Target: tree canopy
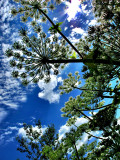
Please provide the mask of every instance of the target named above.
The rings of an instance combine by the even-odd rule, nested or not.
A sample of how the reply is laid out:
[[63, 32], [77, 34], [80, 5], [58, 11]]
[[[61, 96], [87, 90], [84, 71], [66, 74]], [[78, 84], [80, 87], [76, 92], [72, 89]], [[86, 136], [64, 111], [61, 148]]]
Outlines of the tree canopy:
[[[70, 132], [66, 133], [65, 137], [59, 140], [59, 135], [55, 130], [54, 125], [49, 125], [43, 134], [40, 121], [34, 125], [38, 126], [38, 131], [34, 131], [32, 125], [24, 124], [24, 129], [26, 132], [26, 137], [16, 137], [21, 147], [18, 147], [18, 151], [26, 153], [26, 158], [36, 160], [41, 159], [48, 160], [46, 159], [52, 160], [56, 159], [61, 160], [73, 159], [74, 160], [91, 160], [96, 159], [100, 160], [112, 159], [120, 159], [120, 125], [116, 117], [116, 112], [119, 107], [120, 101], [120, 2], [117, 0], [93, 0], [92, 3], [93, 11], [99, 23], [94, 26], [90, 26], [88, 29], [87, 35], [84, 40], [81, 38], [78, 43], [72, 44], [62, 32], [61, 28], [62, 22], [54, 24], [47, 13], [48, 9], [54, 11], [55, 6], [63, 2], [59, 0], [52, 1], [48, 0], [43, 1], [33, 0], [29, 1], [27, 0], [13, 0], [20, 4], [18, 9], [13, 8], [11, 12], [14, 15], [20, 14], [22, 22], [25, 23], [29, 17], [33, 18], [31, 24], [34, 29], [34, 34], [30, 37], [26, 29], [22, 28], [19, 32], [22, 39], [21, 42], [14, 42], [11, 48], [6, 51], [6, 56], [11, 57], [10, 66], [14, 68], [12, 76], [16, 78], [22, 78], [22, 84], [27, 85], [31, 82], [37, 83], [40, 79], [44, 79], [45, 83], [49, 83], [52, 70], [58, 76], [60, 67], [63, 69], [66, 63], [83, 63], [83, 69], [82, 67], [83, 77], [77, 70], [75, 74], [69, 73], [67, 78], [63, 80], [63, 84], [58, 88], [61, 90], [61, 94], [67, 94], [74, 90], [79, 90], [80, 94], [75, 97], [70, 97], [69, 99], [61, 109], [63, 113], [62, 116], [68, 118], [67, 125], [71, 127]], [[36, 19], [41, 19], [44, 23], [47, 19], [52, 25], [48, 30], [53, 37], [51, 39], [42, 31], [42, 27], [36, 23]], [[88, 122], [76, 127], [76, 122], [78, 118], [85, 118]], [[88, 134], [88, 141], [80, 146], [78, 144], [84, 134]], [[96, 131], [102, 132], [100, 136], [92, 134]], [[111, 103], [105, 104], [106, 99], [111, 99]], [[58, 32], [62, 38], [57, 37]], [[85, 82], [83, 86], [81, 79]], [[114, 86], [110, 84], [114, 81]], [[91, 142], [91, 137], [95, 140]], [[91, 116], [89, 113], [91, 110]]]

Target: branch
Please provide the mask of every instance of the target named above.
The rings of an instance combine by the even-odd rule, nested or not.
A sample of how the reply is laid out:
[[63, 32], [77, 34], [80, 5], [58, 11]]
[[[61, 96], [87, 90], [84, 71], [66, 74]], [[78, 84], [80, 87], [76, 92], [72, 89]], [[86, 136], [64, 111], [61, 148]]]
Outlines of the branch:
[[[46, 63], [52, 63], [50, 64], [55, 63], [86, 63], [101, 64], [101, 63], [104, 64], [109, 64], [110, 66], [111, 62], [110, 60], [103, 59], [99, 59], [93, 60], [95, 59], [91, 59], [87, 58], [89, 59], [66, 59], [52, 60], [47, 60]], [[120, 66], [120, 61], [118, 60], [112, 60], [112, 64], [115, 65], [116, 65]]]
[[89, 135], [98, 139], [100, 139], [104, 140], [105, 139], [97, 136], [95, 136], [86, 131], [84, 132], [88, 134], [89, 134]]
[[74, 108], [80, 111], [85, 111], [98, 110], [99, 109], [109, 107], [107, 108], [111, 107], [112, 103], [101, 107], [100, 107], [92, 109], [88, 109], [80, 110], [78, 108]]
[[[83, 131], [93, 137], [97, 138], [98, 139], [103, 139], [101, 140], [105, 139], [97, 136], [95, 136], [86, 131]], [[78, 128], [75, 124], [73, 125], [77, 128]]]
[[114, 90], [112, 91], [101, 90], [95, 89], [96, 90], [92, 89], [94, 90], [83, 88], [81, 88], [73, 86], [72, 87], [80, 90], [91, 91], [96, 91], [100, 92], [98, 91], [103, 92], [110, 92], [110, 93], [114, 92]]

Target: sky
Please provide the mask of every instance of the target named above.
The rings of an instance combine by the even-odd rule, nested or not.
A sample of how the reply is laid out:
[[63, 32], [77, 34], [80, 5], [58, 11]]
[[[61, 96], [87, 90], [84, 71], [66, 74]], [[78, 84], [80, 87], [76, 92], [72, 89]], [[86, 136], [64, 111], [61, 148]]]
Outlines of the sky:
[[[10, 47], [16, 41], [20, 41], [20, 37], [17, 31], [22, 27], [27, 26], [30, 35], [32, 31], [32, 28], [29, 21], [24, 24], [20, 21], [20, 16], [13, 17], [10, 12], [11, 8], [16, 7], [16, 4], [11, 0], [1, 0], [0, 3], [1, 12], [0, 15], [0, 39], [1, 43], [0, 48], [0, 160], [14, 160], [18, 158], [25, 159], [24, 154], [20, 153], [16, 150], [18, 145], [18, 144], [15, 138], [17, 135], [21, 135], [25, 136], [25, 134], [22, 126], [23, 122], [33, 125], [35, 120], [41, 120], [43, 130], [50, 124], [54, 124], [56, 129], [60, 136], [59, 137], [60, 139], [64, 136], [65, 132], [69, 132], [70, 128], [66, 124], [67, 118], [61, 117], [61, 113], [60, 108], [64, 107], [64, 103], [68, 100], [70, 96], [76, 97], [81, 91], [74, 90], [69, 94], [60, 95], [60, 92], [58, 88], [62, 83], [64, 78], [67, 78], [67, 74], [70, 72], [73, 73], [78, 70], [82, 78], [81, 68], [83, 64], [70, 64], [66, 66], [64, 70], [60, 71], [59, 76], [51, 75], [51, 81], [46, 85], [43, 80], [39, 81], [38, 84], [31, 84], [26, 87], [23, 87], [18, 79], [12, 78], [11, 73], [11, 69], [9, 65], [9, 59], [5, 57], [5, 50]], [[89, 0], [81, 5], [79, 0], [72, 0], [71, 2], [69, 1], [58, 6], [56, 6], [56, 10], [52, 12], [49, 11], [48, 14], [55, 23], [60, 22], [64, 22], [61, 26], [62, 32], [73, 44], [78, 41], [80, 37], [84, 38], [87, 34], [87, 30], [88, 26], [97, 24], [97, 22], [92, 12], [91, 7], [91, 0]], [[51, 24], [47, 21], [43, 26], [43, 29], [46, 33]], [[84, 133], [82, 140], [78, 144], [78, 146], [86, 142], [88, 136]], [[86, 119], [82, 118], [78, 118], [76, 125], [79, 125], [86, 122]], [[40, 19], [37, 23], [41, 23]], [[98, 133], [92, 133], [97, 135]]]

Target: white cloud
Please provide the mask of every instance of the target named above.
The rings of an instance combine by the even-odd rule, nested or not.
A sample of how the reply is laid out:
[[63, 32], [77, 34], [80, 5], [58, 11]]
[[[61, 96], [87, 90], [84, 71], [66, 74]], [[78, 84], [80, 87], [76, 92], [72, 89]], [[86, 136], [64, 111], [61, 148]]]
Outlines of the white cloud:
[[[88, 120], [84, 118], [77, 118], [76, 123], [75, 121], [75, 125], [69, 126], [66, 125], [66, 124], [60, 127], [59, 132], [59, 140], [60, 142], [62, 138], [64, 138], [66, 133], [69, 133], [71, 128], [77, 129], [76, 128], [75, 126], [79, 126], [83, 124], [88, 122]], [[77, 149], [81, 148], [79, 147], [81, 146], [86, 143], [87, 143], [89, 134], [85, 133], [82, 133], [84, 134], [80, 137], [82, 138], [77, 141], [76, 142]], [[101, 136], [101, 132], [97, 131], [91, 131], [90, 134], [94, 136], [98, 135], [100, 137]], [[68, 153], [71, 153], [69, 151], [68, 149]], [[91, 137], [91, 139], [93, 138], [95, 137]]]
[[54, 17], [53, 20], [54, 22], [58, 22], [58, 18], [56, 17]]
[[26, 132], [23, 127], [18, 130], [18, 135], [20, 135], [24, 137], [26, 137]]
[[81, 140], [78, 140], [76, 143], [77, 149], [81, 148], [79, 147], [81, 146], [87, 142], [88, 140], [88, 134], [86, 133], [84, 133], [81, 138]]
[[[2, 70], [0, 76], [0, 84], [1, 82], [0, 91], [0, 104], [4, 104], [5, 105], [10, 107], [8, 108], [17, 109], [18, 105], [19, 107], [19, 102], [25, 102], [26, 100], [26, 91], [23, 91], [21, 87], [20, 86], [20, 82], [17, 80], [11, 77], [11, 71], [7, 66], [10, 66], [7, 63], [5, 63], [2, 68], [0, 69]], [[5, 66], [4, 66], [5, 64], [7, 65]], [[5, 67], [7, 68], [4, 68]]]
[[87, 3], [85, 6], [84, 3], [81, 4], [82, 10], [82, 11], [86, 11], [85, 10], [87, 6]]
[[12, 133], [12, 131], [8, 131], [4, 133], [4, 135], [8, 135]]
[[80, 125], [88, 122], [88, 120], [84, 118], [77, 118], [76, 122], [75, 123], [76, 126], [80, 126]]
[[12, 70], [9, 66], [9, 62], [8, 64], [9, 59], [6, 57], [5, 57], [3, 53], [4, 53], [6, 49], [10, 47], [10, 45], [8, 44], [3, 43], [2, 46], [2, 52], [3, 50], [1, 57], [2, 61], [1, 59], [1, 65], [0, 82], [0, 105], [3, 105], [8, 106], [8, 109], [17, 109], [19, 105], [20, 102], [25, 102], [26, 100], [26, 92], [27, 88], [23, 90], [19, 81], [20, 80], [18, 80], [14, 78], [12, 78], [11, 74]]
[[[45, 126], [40, 129], [36, 126], [31, 126], [33, 127], [33, 131], [41, 132], [41, 136], [42, 135], [44, 134], [46, 129], [48, 128]], [[23, 127], [21, 128], [19, 128], [18, 132], [18, 136], [19, 135], [23, 137], [27, 137], [26, 134], [26, 132]]]
[[64, 30], [65, 31], [69, 28], [67, 27], [65, 27]]
[[10, 12], [10, 11], [13, 6], [11, 3], [10, 4], [8, 0], [5, 0], [7, 1], [2, 0], [1, 3], [2, 4], [4, 5], [1, 5], [0, 9], [1, 7], [1, 21], [0, 22], [4, 22], [6, 20], [7, 21], [11, 21], [13, 18]]
[[87, 34], [86, 33], [82, 28], [77, 28], [77, 27], [73, 29], [72, 28], [72, 32], [83, 35], [83, 34]]
[[93, 19], [93, 21], [92, 19], [88, 25], [92, 25], [93, 26], [97, 24], [97, 20]]
[[[67, 126], [66, 124], [62, 126], [61, 126], [59, 130], [59, 140], [61, 140], [64, 136], [65, 138], [65, 133], [69, 132], [71, 128], [75, 128], [75, 126], [74, 125], [70, 126]], [[77, 119], [75, 123], [76, 126], [80, 126], [80, 125], [88, 122], [88, 120], [84, 118], [77, 118]]]
[[[12, 127], [7, 128], [10, 130], [18, 130], [18, 127], [14, 126]], [[22, 123], [22, 125], [23, 125], [23, 124]]]
[[21, 41], [21, 39], [18, 32], [14, 32], [11, 36], [10, 38], [13, 44], [15, 41]]
[[120, 116], [117, 122], [117, 124], [119, 124], [120, 126]]
[[80, 2], [77, 0], [73, 0], [75, 1], [71, 1], [71, 3], [69, 2], [65, 2], [68, 8], [66, 10], [67, 15], [68, 13], [68, 18], [66, 19], [70, 22], [73, 18], [74, 19], [76, 14], [78, 13], [76, 12], [81, 12], [81, 9], [79, 8]]
[[57, 78], [55, 75], [51, 75], [51, 79], [49, 83], [45, 84], [43, 80], [40, 80], [38, 84], [39, 88], [43, 91], [39, 92], [38, 97], [44, 99], [44, 100], [48, 100], [50, 104], [51, 103], [59, 102], [60, 96], [59, 92], [55, 91], [53, 91], [57, 86], [59, 82], [62, 82], [62, 78], [61, 77]]
[[8, 114], [9, 113], [2, 108], [0, 108], [0, 123], [3, 121]]
[[80, 37], [84, 39], [85, 36], [87, 36], [87, 32], [81, 28], [76, 28], [78, 27], [74, 28], [73, 28], [71, 33], [69, 37], [69, 38], [72, 43], [76, 43], [79, 42], [79, 39], [76, 38], [77, 33], [78, 34], [82, 36]]
[[5, 53], [6, 50], [12, 46], [10, 44], [2, 43], [2, 51]]

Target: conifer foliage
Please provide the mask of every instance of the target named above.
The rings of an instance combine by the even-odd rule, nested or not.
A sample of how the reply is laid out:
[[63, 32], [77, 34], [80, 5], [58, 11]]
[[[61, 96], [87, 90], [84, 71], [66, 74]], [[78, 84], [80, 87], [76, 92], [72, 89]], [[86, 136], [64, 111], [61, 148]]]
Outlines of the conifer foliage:
[[[54, 1], [47, 0], [41, 1], [43, 0], [13, 0], [19, 4], [19, 8], [17, 9], [13, 8], [11, 12], [14, 16], [18, 14], [22, 15], [20, 20], [25, 23], [29, 17], [33, 18], [31, 24], [34, 29], [34, 34], [30, 37], [26, 29], [22, 28], [19, 32], [22, 38], [22, 42], [15, 42], [12, 47], [6, 51], [6, 56], [11, 57], [10, 66], [14, 68], [12, 75], [13, 77], [22, 79], [22, 84], [27, 85], [31, 82], [37, 83], [40, 79], [44, 79], [46, 83], [49, 83], [51, 71], [56, 75], [59, 74], [59, 67], [64, 68], [61, 64], [72, 63], [83, 63], [83, 67], [82, 69], [83, 75], [79, 75], [77, 70], [75, 74], [69, 73], [67, 78], [63, 80], [63, 84], [58, 88], [61, 90], [61, 94], [68, 94], [74, 90], [80, 91], [79, 95], [75, 97], [70, 97], [69, 99], [61, 109], [63, 113], [62, 116], [68, 118], [66, 125], [70, 126], [70, 131], [61, 139], [55, 130], [54, 125], [48, 126], [48, 127], [43, 134], [40, 120], [35, 124], [39, 130], [35, 131], [32, 125], [24, 124], [24, 129], [26, 133], [26, 137], [16, 137], [21, 147], [18, 147], [18, 151], [26, 153], [27, 159], [37, 160], [41, 159], [48, 160], [66, 160], [70, 159], [75, 160], [101, 160], [111, 159], [116, 160], [120, 159], [120, 125], [118, 119], [116, 119], [116, 112], [120, 104], [120, 2], [117, 0], [92, 0], [93, 11], [99, 23], [94, 26], [90, 26], [88, 29], [88, 34], [84, 39], [80, 39], [78, 43], [72, 44], [62, 32], [61, 25], [62, 27], [62, 22], [54, 24], [47, 13], [50, 10], [54, 11], [56, 5], [57, 5], [63, 2], [60, 0], [52, 0]], [[52, 39], [49, 38], [42, 30], [40, 24], [35, 23], [39, 18], [44, 23], [47, 19], [52, 25], [49, 29]], [[75, 122], [80, 118], [84, 118], [87, 122], [78, 126]], [[87, 137], [86, 143], [79, 145], [80, 141], [85, 134]], [[102, 135], [97, 136], [93, 133], [99, 131]], [[60, 40], [57, 35], [59, 33], [62, 37]], [[111, 101], [107, 104], [105, 103], [106, 99]], [[82, 85], [82, 80], [84, 80], [84, 85]], [[114, 82], [114, 86], [110, 84]], [[92, 141], [90, 141], [92, 137]]]

